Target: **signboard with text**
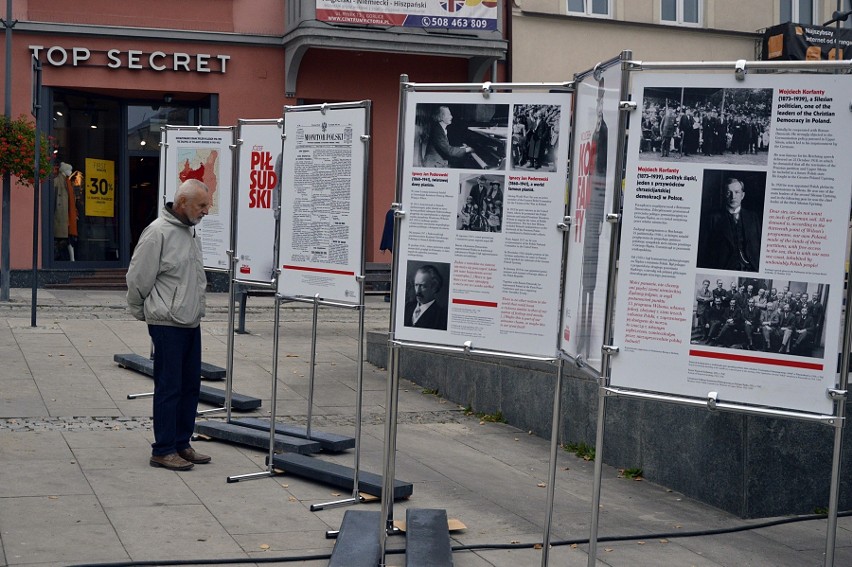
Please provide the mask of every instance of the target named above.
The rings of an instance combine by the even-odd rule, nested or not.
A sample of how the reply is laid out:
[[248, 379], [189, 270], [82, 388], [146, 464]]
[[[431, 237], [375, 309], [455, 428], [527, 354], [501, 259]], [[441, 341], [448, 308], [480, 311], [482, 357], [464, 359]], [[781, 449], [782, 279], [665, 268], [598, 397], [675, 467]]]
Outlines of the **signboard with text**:
[[295, 297], [314, 297], [354, 304], [360, 301], [360, 284], [356, 277], [362, 274], [364, 258], [364, 231], [365, 166], [367, 123], [367, 102], [362, 106], [320, 109], [300, 109], [296, 107], [285, 107], [283, 157], [281, 188], [281, 214], [279, 244], [279, 269], [278, 290], [280, 294]]
[[92, 217], [115, 217], [115, 161], [90, 158], [85, 158], [85, 215]]
[[591, 73], [576, 83], [574, 137], [571, 203], [569, 215], [572, 219], [565, 272], [563, 328], [560, 337], [560, 348], [571, 357], [582, 360], [597, 371], [601, 371], [601, 347], [603, 343], [611, 233], [611, 226], [605, 221], [607, 213], [612, 212], [614, 194], [620, 93], [622, 72], [619, 64], [596, 74]]
[[[640, 108], [630, 124], [642, 123], [643, 136], [631, 136], [628, 145], [614, 339], [620, 350], [612, 359], [611, 385], [705, 399], [714, 391], [720, 401], [829, 414], [834, 405], [825, 392], [836, 385], [844, 283], [845, 248], [852, 183], [852, 164], [839, 149], [852, 143], [852, 114], [847, 103], [852, 81], [846, 75], [751, 75], [742, 83], [729, 74], [684, 75], [644, 74], [635, 78], [633, 96]], [[661, 135], [655, 137], [653, 124], [659, 124]]]
[[398, 339], [460, 347], [468, 343], [472, 348], [533, 356], [556, 357], [557, 348], [563, 232], [559, 228], [565, 209], [571, 95], [567, 93], [493, 93], [485, 100], [480, 93], [442, 93], [421, 91], [406, 96], [402, 190], [402, 217], [394, 252], [398, 257], [395, 335]]
[[229, 270], [227, 251], [230, 245], [231, 209], [231, 196], [233, 169], [232, 146], [234, 142], [234, 127], [195, 126], [167, 126], [163, 128], [163, 143], [161, 149], [161, 185], [164, 203], [172, 201], [177, 187], [187, 179], [196, 179], [206, 184], [210, 192], [211, 207], [208, 214], [196, 227], [201, 242], [204, 264], [206, 269]]
[[237, 137], [241, 142], [238, 149], [237, 212], [236, 272], [235, 277], [241, 281], [269, 284], [273, 281], [275, 269], [274, 243], [277, 236], [275, 232], [275, 211], [278, 205], [282, 167], [282, 144], [283, 120], [239, 120]]
[[497, 0], [398, 0], [316, 0], [316, 20], [332, 23], [366, 25], [411, 27], [477, 31], [497, 29], [498, 5]]

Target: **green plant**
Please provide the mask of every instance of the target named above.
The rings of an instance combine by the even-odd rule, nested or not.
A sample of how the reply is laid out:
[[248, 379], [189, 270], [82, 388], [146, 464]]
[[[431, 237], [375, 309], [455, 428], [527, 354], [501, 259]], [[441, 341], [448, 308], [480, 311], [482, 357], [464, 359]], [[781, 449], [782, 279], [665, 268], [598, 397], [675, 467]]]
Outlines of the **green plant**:
[[[34, 165], [36, 127], [23, 115], [17, 119], [10, 119], [0, 115], [0, 173], [8, 173], [17, 177], [20, 184], [26, 186], [33, 186], [35, 177], [34, 172]], [[44, 179], [49, 175], [51, 164], [51, 157], [50, 138], [40, 133], [40, 148], [39, 181]]]
[[619, 469], [619, 478], [624, 478], [634, 480], [642, 480], [642, 469], [636, 468], [629, 468], [625, 469]]
[[427, 395], [440, 396], [439, 391], [436, 387], [436, 389], [423, 388], [421, 391], [422, 394]]
[[507, 423], [501, 411], [498, 411], [493, 414], [482, 413], [480, 412], [475, 412], [470, 404], [462, 409], [463, 414], [467, 416], [474, 415], [479, 418], [481, 422], [502, 423]]
[[570, 443], [562, 445], [563, 449], [587, 461], [594, 461], [595, 457], [595, 448], [589, 446], [585, 443]]
[[814, 514], [825, 515], [829, 514], [828, 513], [828, 508], [822, 507], [815, 507], [814, 510]]

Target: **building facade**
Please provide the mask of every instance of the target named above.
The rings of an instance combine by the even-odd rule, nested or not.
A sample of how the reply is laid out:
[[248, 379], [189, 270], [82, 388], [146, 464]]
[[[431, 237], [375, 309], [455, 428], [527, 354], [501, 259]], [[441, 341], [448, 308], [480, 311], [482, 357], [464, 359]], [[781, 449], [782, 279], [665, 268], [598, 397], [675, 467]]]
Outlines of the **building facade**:
[[[425, 5], [425, 16], [403, 21], [398, 14], [368, 14], [327, 10], [325, 0], [186, 0], [177, 5], [166, 0], [119, 3], [104, 0], [12, 0], [11, 96], [12, 118], [29, 114], [33, 104], [32, 69], [34, 56], [42, 65], [40, 128], [51, 140], [55, 168], [41, 187], [39, 265], [44, 281], [62, 281], [64, 273], [126, 267], [141, 230], [155, 217], [160, 202], [159, 167], [160, 127], [167, 124], [229, 126], [241, 119], [282, 117], [283, 105], [372, 100], [372, 150], [368, 196], [367, 261], [380, 260], [378, 248], [386, 210], [394, 199], [396, 138], [400, 74], [419, 82], [477, 82], [491, 76], [507, 54], [502, 9], [491, 3], [480, 10], [481, 18], [440, 17], [441, 9], [463, 10], [458, 2], [441, 4], [435, 0], [403, 5]], [[32, 266], [32, 194], [25, 187], [12, 187], [10, 212], [12, 285], [22, 285]], [[62, 162], [83, 177], [80, 189], [65, 202], [57, 177]], [[87, 192], [100, 192], [97, 207], [87, 197]]]
[[[516, 81], [562, 81], [571, 79], [575, 73], [590, 69], [597, 63], [619, 55], [624, 50], [632, 50], [634, 60], [657, 61], [728, 61], [758, 59], [761, 30], [779, 23], [793, 21], [805, 24], [820, 24], [829, 20], [839, 4], [835, 0], [653, 0], [513, 0], [511, 37], [512, 43], [511, 57], [512, 79]], [[840, 0], [840, 10], [850, 10], [850, 0]], [[852, 17], [844, 25], [852, 25]]]

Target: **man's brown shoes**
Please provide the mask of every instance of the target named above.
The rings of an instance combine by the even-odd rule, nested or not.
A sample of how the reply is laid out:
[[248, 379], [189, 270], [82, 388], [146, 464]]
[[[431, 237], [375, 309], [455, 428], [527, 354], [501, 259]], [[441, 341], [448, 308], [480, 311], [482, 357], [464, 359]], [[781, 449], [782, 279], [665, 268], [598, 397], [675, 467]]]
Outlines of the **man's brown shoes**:
[[193, 468], [194, 464], [191, 462], [183, 458], [177, 453], [173, 453], [165, 455], [152, 455], [149, 462], [152, 467], [161, 467], [172, 470], [183, 471]]
[[178, 455], [183, 459], [191, 463], [198, 464], [205, 464], [211, 462], [211, 457], [197, 452], [192, 448], [190, 447], [185, 449], [178, 451]]

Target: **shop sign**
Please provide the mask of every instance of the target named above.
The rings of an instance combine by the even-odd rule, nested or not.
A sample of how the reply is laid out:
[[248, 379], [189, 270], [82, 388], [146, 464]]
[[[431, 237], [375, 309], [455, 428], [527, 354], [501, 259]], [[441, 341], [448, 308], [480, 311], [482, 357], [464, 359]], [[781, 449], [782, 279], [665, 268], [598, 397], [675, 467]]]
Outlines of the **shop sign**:
[[34, 57], [45, 62], [53, 67], [74, 66], [105, 66], [111, 69], [145, 70], [208, 73], [216, 72], [224, 74], [231, 55], [175, 52], [170, 54], [157, 50], [150, 52], [132, 49], [122, 50], [118, 48], [95, 52], [85, 47], [73, 47], [29, 45], [29, 49]]

